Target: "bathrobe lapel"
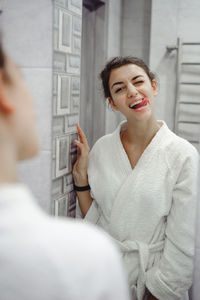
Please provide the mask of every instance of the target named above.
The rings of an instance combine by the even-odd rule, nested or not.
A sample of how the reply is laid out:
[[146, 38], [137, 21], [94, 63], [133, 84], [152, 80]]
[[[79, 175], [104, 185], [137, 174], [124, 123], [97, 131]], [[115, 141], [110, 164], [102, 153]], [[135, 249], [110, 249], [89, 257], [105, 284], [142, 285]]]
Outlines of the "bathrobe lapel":
[[[134, 168], [132, 169], [130, 162], [121, 142], [120, 135], [120, 129], [115, 132], [115, 143], [117, 151], [116, 150], [114, 159], [119, 163], [119, 169], [126, 173], [126, 178], [119, 189], [115, 199], [114, 198], [108, 231], [117, 245], [118, 245], [125, 260], [127, 265], [133, 264], [132, 260], [133, 256], [129, 253], [138, 253], [139, 263], [139, 270], [136, 286], [132, 279], [132, 275], [129, 273], [130, 286], [131, 292], [138, 300], [142, 300], [145, 292], [146, 273], [148, 266], [150, 254], [162, 251], [164, 244], [163, 240], [151, 244], [145, 243], [131, 237], [135, 227], [135, 220], [140, 217], [138, 207], [140, 208], [136, 202], [142, 200], [138, 198], [138, 191], [135, 190], [135, 187], [139, 181], [141, 187], [141, 173], [146, 175], [145, 171], [151, 172], [151, 164], [153, 160], [155, 165], [155, 155], [162, 143], [162, 141], [165, 137], [166, 126], [164, 122], [162, 126], [143, 153]], [[133, 220], [129, 216], [125, 219], [126, 211], [129, 215], [129, 210], [133, 210], [136, 209], [138, 216], [134, 218], [134, 210], [132, 216]], [[132, 223], [133, 226], [127, 226], [127, 223]], [[137, 193], [137, 197], [133, 196]]]
[[141, 156], [136, 165], [132, 170], [132, 168], [129, 160], [121, 141], [120, 136], [120, 128], [115, 133], [115, 143], [117, 151], [115, 153], [115, 159], [119, 164], [119, 169], [123, 170], [124, 173], [126, 173], [126, 180], [122, 184], [114, 201], [110, 218], [110, 232], [112, 232], [112, 225], [116, 231], [117, 222], [115, 221], [120, 217], [120, 213], [122, 209], [128, 209], [128, 205], [129, 201], [134, 201], [134, 184], [137, 180], [138, 175], [145, 171], [146, 168], [151, 168], [150, 164], [152, 160], [155, 161], [156, 150], [158, 152], [158, 145], [161, 146], [165, 135], [164, 133], [166, 129], [166, 125], [164, 121], [162, 126], [152, 140]]

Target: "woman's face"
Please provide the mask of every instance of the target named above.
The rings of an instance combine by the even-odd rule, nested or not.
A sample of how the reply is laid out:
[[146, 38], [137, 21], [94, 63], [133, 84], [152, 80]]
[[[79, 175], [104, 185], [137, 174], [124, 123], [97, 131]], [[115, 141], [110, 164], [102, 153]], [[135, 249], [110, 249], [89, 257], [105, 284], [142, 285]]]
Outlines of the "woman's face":
[[3, 95], [4, 99], [4, 103], [10, 107], [10, 113], [6, 113], [6, 119], [10, 130], [10, 134], [16, 148], [16, 152], [17, 160], [21, 160], [33, 157], [38, 153], [39, 147], [39, 140], [36, 132], [35, 119], [35, 115], [33, 107], [32, 98], [26, 85], [19, 67], [15, 65], [16, 64], [9, 59], [6, 59], [6, 67], [7, 73], [9, 77], [9, 82], [4, 82], [3, 85], [4, 92]]
[[112, 70], [110, 76], [109, 81], [109, 85], [110, 91], [112, 98], [108, 99], [111, 105], [115, 110], [119, 110], [128, 120], [134, 120], [140, 121], [149, 119], [154, 113], [154, 96], [157, 95], [157, 84], [153, 79], [152, 83], [144, 70], [140, 67], [133, 64], [129, 64]]

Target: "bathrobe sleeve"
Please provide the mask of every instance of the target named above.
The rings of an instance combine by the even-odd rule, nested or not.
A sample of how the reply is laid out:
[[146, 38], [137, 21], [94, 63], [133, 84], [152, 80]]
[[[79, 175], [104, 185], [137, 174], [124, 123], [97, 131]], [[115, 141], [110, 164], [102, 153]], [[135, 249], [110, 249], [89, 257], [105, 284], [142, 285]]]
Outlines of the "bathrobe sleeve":
[[[98, 220], [99, 220], [100, 214], [98, 205], [94, 199], [93, 200], [93, 201], [87, 213], [84, 218], [87, 221], [94, 224], [97, 224]], [[78, 198], [76, 201], [76, 218], [80, 219], [83, 218], [78, 201]]]
[[[155, 297], [161, 300], [179, 300], [190, 287], [192, 283], [193, 264], [195, 243], [195, 229], [197, 190], [198, 169], [199, 161], [199, 156], [197, 152], [194, 148], [190, 148], [190, 155], [187, 156], [182, 164], [182, 167], [175, 185], [172, 196], [172, 205], [167, 219], [167, 223], [164, 250], [159, 265], [152, 267], [146, 274], [146, 286]], [[177, 168], [175, 164], [173, 168]]]
[[89, 222], [90, 223], [97, 224], [100, 217], [102, 213], [101, 209], [98, 203], [95, 199], [95, 196], [93, 192], [93, 186], [94, 188], [93, 179], [96, 178], [100, 178], [100, 167], [99, 165], [100, 161], [99, 156], [100, 158], [100, 151], [104, 151], [105, 148], [101, 146], [101, 142], [102, 138], [100, 138], [94, 145], [91, 150], [89, 154], [88, 169], [88, 176], [89, 184], [91, 188], [90, 194], [93, 200], [91, 205], [87, 213], [84, 218], [84, 220]]
[[[100, 216], [100, 210], [98, 205], [94, 199], [92, 192], [91, 191], [91, 196], [93, 199], [93, 201], [87, 213], [84, 218], [87, 221], [94, 224], [97, 224], [98, 221]], [[76, 199], [76, 218], [78, 219], [82, 219], [83, 217], [78, 201], [78, 196]]]
[[94, 224], [97, 224], [98, 220], [99, 220], [100, 214], [98, 205], [94, 199], [93, 200], [93, 201], [85, 217], [85, 220]]
[[[91, 177], [95, 176], [94, 171], [97, 172], [98, 172], [98, 165], [96, 168], [96, 163], [98, 159], [99, 154], [98, 152], [98, 148], [97, 146], [100, 139], [94, 144], [89, 154], [89, 160], [88, 164], [89, 164], [88, 170], [88, 174], [89, 184], [91, 187], [90, 194], [93, 200], [91, 205], [87, 213], [84, 218], [84, 220], [89, 222], [90, 223], [97, 224], [98, 221], [100, 217], [101, 211], [98, 204], [95, 199], [94, 195], [92, 191]], [[78, 198], [77, 196], [76, 205], [76, 218], [83, 218], [80, 207], [78, 202]], [[92, 167], [92, 172], [89, 173], [89, 171]]]

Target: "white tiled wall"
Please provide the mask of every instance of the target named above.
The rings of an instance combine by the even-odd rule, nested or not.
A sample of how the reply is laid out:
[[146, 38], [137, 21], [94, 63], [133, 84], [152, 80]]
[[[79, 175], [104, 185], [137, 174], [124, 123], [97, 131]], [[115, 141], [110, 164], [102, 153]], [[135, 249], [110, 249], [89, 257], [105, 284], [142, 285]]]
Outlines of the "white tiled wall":
[[156, 111], [158, 119], [164, 119], [168, 125], [172, 130], [174, 121], [174, 109], [176, 86], [176, 52], [167, 53], [166, 48], [167, 46], [176, 45], [177, 38], [178, 16], [179, 4], [180, 0], [173, 0], [165, 1], [153, 0], [152, 3], [151, 26], [150, 53], [150, 58], [149, 60], [151, 69], [156, 73], [158, 77], [159, 87], [159, 93], [157, 97], [156, 104]]
[[77, 137], [76, 125], [79, 121], [80, 89], [80, 65], [81, 43], [82, 15], [82, 0], [54, 0], [53, 13], [54, 11], [53, 26], [53, 103], [52, 142], [52, 192], [52, 213], [56, 215], [68, 216], [75, 217], [76, 194], [73, 190], [72, 170], [72, 166], [76, 159], [77, 151], [74, 141]]
[[33, 95], [35, 108], [38, 120], [38, 131], [41, 141], [41, 153], [35, 158], [28, 162], [19, 163], [19, 176], [21, 181], [27, 183], [37, 198], [40, 204], [47, 212], [51, 211], [50, 195], [51, 175], [51, 123], [52, 89], [52, 51], [52, 1], [48, 0], [34, 0], [19, 0], [15, 1], [11, 0], [1, 0], [2, 8], [3, 12], [1, 18], [1, 23], [2, 27], [4, 44], [5, 48], [12, 58], [21, 66], [26, 81]]
[[[186, 0], [182, 1], [178, 0], [167, 0], [169, 1], [152, 0], [151, 28], [150, 51], [150, 68], [158, 74], [160, 89], [159, 94], [157, 97], [156, 110], [158, 118], [165, 120], [170, 128], [173, 129], [174, 119], [174, 110], [176, 91], [176, 69], [177, 55], [176, 51], [169, 53], [166, 50], [166, 46], [176, 45], [178, 36], [186, 42], [200, 42], [200, 36], [197, 28], [200, 28], [200, 17], [199, 19], [200, 3], [198, 0]], [[193, 73], [199, 73], [200, 69], [197, 72], [194, 66], [192, 72]], [[200, 53], [194, 55], [200, 61]], [[190, 58], [195, 59], [193, 54], [189, 54]], [[194, 88], [193, 91], [195, 93]], [[192, 97], [191, 93], [190, 97]]]

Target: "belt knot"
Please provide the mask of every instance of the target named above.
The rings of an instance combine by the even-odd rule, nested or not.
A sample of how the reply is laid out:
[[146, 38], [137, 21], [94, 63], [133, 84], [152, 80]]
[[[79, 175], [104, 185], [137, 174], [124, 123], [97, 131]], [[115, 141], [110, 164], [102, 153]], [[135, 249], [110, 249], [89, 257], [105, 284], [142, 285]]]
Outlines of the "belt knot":
[[135, 241], [128, 240], [121, 242], [117, 240], [114, 241], [117, 243], [121, 250], [123, 254], [128, 253], [135, 252], [133, 251], [138, 251], [139, 255], [139, 271], [138, 275], [136, 291], [138, 300], [142, 300], [145, 292], [146, 273], [147, 269], [149, 260], [149, 254], [155, 252], [157, 252], [163, 250], [164, 246], [164, 241], [160, 241], [156, 243], [152, 244], [148, 244], [140, 241], [135, 240]]

